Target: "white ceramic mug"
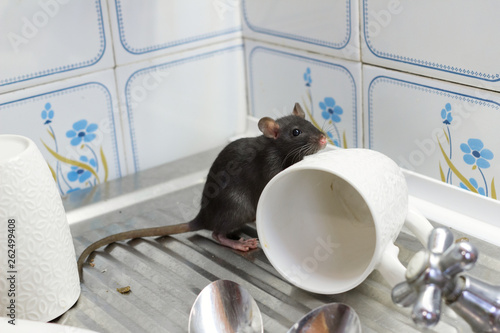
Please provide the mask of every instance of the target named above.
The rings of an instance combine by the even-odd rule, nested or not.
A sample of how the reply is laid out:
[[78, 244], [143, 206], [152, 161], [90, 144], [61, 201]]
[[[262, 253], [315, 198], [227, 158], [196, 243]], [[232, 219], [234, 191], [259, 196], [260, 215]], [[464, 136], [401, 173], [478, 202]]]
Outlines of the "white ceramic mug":
[[0, 317], [5, 317], [9, 320], [25, 319], [39, 321], [49, 321], [59, 316], [69, 309], [77, 300], [80, 294], [80, 287], [73, 242], [63, 205], [54, 180], [46, 162], [34, 142], [25, 137], [14, 135], [0, 135]]
[[392, 286], [404, 280], [406, 270], [397, 257], [399, 249], [393, 244], [405, 222], [409, 228], [424, 245], [432, 229], [431, 224], [413, 208], [409, 207], [406, 181], [400, 168], [390, 158], [376, 151], [365, 149], [347, 149], [329, 151], [311, 156], [281, 172], [270, 181], [263, 191], [258, 204], [256, 221], [259, 240], [268, 259], [281, 275], [294, 285], [308, 291], [324, 294], [338, 294], [358, 286], [376, 268]]

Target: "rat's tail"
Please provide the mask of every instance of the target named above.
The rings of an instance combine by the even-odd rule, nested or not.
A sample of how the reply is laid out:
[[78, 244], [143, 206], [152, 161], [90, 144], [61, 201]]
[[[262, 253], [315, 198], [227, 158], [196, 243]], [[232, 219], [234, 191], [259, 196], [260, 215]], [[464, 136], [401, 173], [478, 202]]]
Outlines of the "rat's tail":
[[77, 261], [77, 265], [80, 278], [80, 281], [83, 281], [82, 276], [82, 265], [89, 255], [96, 250], [101, 247], [115, 242], [137, 238], [150, 237], [158, 237], [200, 230], [202, 228], [196, 218], [189, 222], [173, 225], [132, 230], [112, 235], [101, 239], [88, 246], [82, 253]]

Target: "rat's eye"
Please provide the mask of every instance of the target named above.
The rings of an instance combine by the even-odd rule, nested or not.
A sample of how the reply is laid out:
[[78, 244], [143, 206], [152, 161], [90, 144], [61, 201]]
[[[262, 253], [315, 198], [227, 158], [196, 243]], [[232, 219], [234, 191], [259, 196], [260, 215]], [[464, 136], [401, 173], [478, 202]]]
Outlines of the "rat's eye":
[[298, 136], [303, 132], [299, 129], [294, 129], [292, 132], [293, 136]]

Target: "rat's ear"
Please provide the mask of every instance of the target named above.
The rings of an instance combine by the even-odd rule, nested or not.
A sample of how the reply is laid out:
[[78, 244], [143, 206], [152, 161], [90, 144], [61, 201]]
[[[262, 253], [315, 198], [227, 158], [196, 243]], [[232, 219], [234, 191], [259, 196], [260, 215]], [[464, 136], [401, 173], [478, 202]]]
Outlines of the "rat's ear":
[[272, 119], [268, 117], [264, 117], [259, 120], [258, 125], [258, 126], [260, 130], [266, 137], [275, 139], [278, 137], [279, 133], [279, 125]]
[[298, 116], [302, 118], [305, 118], [305, 114], [302, 108], [299, 103], [295, 103], [295, 105], [292, 114], [296, 116]]

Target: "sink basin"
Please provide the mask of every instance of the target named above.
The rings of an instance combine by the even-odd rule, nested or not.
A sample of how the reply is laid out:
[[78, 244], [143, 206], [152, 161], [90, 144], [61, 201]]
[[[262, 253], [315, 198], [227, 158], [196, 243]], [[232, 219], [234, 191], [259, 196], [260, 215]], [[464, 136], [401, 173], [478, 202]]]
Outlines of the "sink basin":
[[[111, 244], [91, 254], [92, 265], [86, 264], [83, 270], [84, 281], [80, 298], [77, 304], [54, 322], [84, 328], [99, 332], [186, 332], [191, 307], [200, 291], [211, 282], [220, 279], [231, 280], [241, 285], [253, 296], [261, 310], [265, 332], [285, 332], [297, 321], [311, 310], [328, 303], [341, 302], [349, 305], [357, 312], [364, 332], [421, 332], [410, 319], [410, 309], [398, 307], [391, 302], [390, 288], [377, 272], [372, 273], [366, 281], [353, 290], [342, 294], [327, 296], [310, 293], [299, 289], [286, 282], [271, 265], [260, 248], [246, 253], [239, 252], [221, 246], [213, 242], [210, 231], [200, 231], [172, 236], [132, 240]], [[205, 175], [220, 149], [210, 151], [170, 163], [110, 182], [91, 189], [74, 192], [64, 199], [77, 256], [92, 242], [111, 234], [132, 229], [184, 222], [196, 215]], [[480, 254], [478, 262], [469, 274], [499, 285], [500, 262], [496, 246], [454, 230], [455, 239], [466, 237], [478, 247]], [[402, 232], [395, 243], [400, 249], [399, 259], [406, 265], [410, 259], [422, 246], [413, 236]], [[470, 331], [469, 326], [460, 318], [445, 312], [439, 324], [428, 332], [459, 332]], [[241, 231], [245, 237], [257, 237], [255, 224], [250, 223]], [[116, 288], [128, 287], [132, 291], [122, 294]]]

